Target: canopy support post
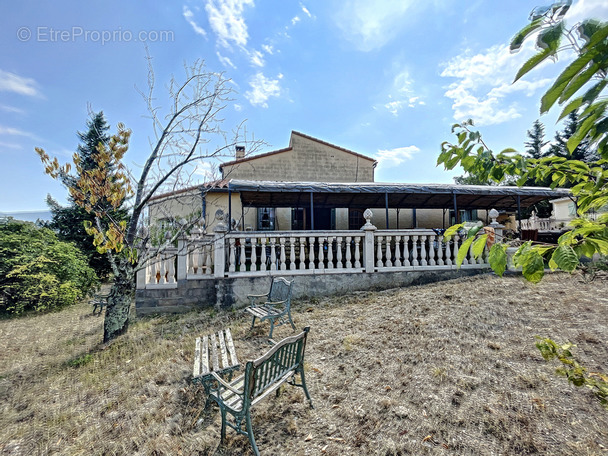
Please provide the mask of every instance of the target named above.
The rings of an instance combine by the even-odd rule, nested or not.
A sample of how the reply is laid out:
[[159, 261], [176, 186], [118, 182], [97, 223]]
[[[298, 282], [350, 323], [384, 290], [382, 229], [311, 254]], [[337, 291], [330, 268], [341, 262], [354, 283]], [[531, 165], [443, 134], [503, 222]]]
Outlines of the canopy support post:
[[232, 203], [231, 199], [232, 193], [230, 185], [230, 183], [228, 183], [228, 199], [229, 197], [228, 206], [228, 216], [227, 227], [227, 231], [230, 232], [232, 228], [232, 222], [231, 224], [232, 218]]
[[389, 227], [389, 218], [388, 199], [388, 192], [385, 192], [385, 205], [386, 223], [386, 228], [388, 231]]
[[310, 192], [310, 205], [311, 223], [311, 230], [315, 231], [314, 230], [314, 207], [313, 196], [313, 192]]
[[521, 221], [521, 202], [520, 195], [517, 195], [517, 211], [518, 227], [518, 231], [521, 239], [522, 232]]

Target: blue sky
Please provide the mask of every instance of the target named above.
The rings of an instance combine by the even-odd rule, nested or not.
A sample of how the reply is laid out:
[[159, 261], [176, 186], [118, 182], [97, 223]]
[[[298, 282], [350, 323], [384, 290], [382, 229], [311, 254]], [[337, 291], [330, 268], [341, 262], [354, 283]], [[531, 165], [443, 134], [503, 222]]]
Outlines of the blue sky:
[[[510, 84], [517, 69], [535, 50], [529, 41], [520, 53], [510, 54], [507, 48], [510, 39], [527, 21], [528, 15], [542, 0], [503, 2], [492, 0], [451, 1], [375, 0], [272, 1], [268, 0], [190, 0], [181, 2], [91, 2], [58, 0], [4, 2], [0, 21], [0, 211], [44, 210], [47, 192], [63, 203], [67, 192], [45, 174], [33, 147], [39, 146], [66, 162], [79, 144], [75, 132], [85, 130], [88, 109], [103, 110], [113, 132], [120, 121], [134, 132], [125, 162], [135, 171], [150, 151], [151, 123], [146, 117], [146, 105], [135, 88], [146, 89], [147, 73], [145, 43], [153, 60], [157, 85], [157, 105], [168, 105], [166, 85], [171, 75], [181, 78], [184, 64], [203, 59], [210, 71], [224, 71], [237, 93], [224, 113], [226, 131], [245, 119], [248, 133], [270, 144], [264, 151], [286, 147], [292, 129], [378, 159], [376, 182], [451, 182], [454, 175], [434, 166], [443, 141], [452, 139], [450, 129], [453, 122], [473, 118], [490, 146], [497, 150], [510, 146], [522, 151], [526, 132], [538, 116], [538, 100], [562, 64], [547, 64], [515, 84]], [[608, 20], [608, 2], [597, 0], [577, 0], [569, 13], [570, 24], [589, 16]], [[551, 138], [555, 129], [555, 112], [541, 118]]]

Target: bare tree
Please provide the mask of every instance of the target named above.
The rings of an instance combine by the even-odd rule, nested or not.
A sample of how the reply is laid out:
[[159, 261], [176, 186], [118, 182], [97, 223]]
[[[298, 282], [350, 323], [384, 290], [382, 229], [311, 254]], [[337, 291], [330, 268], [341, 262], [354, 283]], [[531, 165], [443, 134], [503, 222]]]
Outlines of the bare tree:
[[[186, 186], [191, 180], [193, 172], [209, 160], [231, 155], [237, 143], [246, 145], [250, 152], [257, 150], [263, 142], [248, 139], [242, 122], [229, 134], [222, 129], [223, 119], [220, 115], [231, 100], [232, 90], [229, 80], [223, 74], [208, 71], [201, 60], [185, 68], [185, 78], [180, 83], [173, 77], [168, 86], [169, 106], [163, 110], [155, 96], [155, 77], [150, 56], [148, 54], [148, 91], [139, 91], [145, 101], [155, 134], [150, 140], [150, 153], [142, 166], [139, 176], [124, 166], [122, 159], [128, 148], [130, 133], [122, 124], [118, 124], [118, 132], [106, 143], [100, 143], [93, 157], [98, 167], [86, 171], [75, 155], [75, 174], [71, 174], [71, 164], [59, 165], [56, 158], [51, 159], [41, 148], [36, 148], [48, 174], [65, 182], [74, 182], [67, 187], [74, 200], [88, 211], [95, 214], [95, 223], [86, 227], [99, 251], [107, 254], [110, 260], [114, 277], [104, 321], [104, 343], [127, 331], [130, 307], [134, 293], [136, 272], [162, 248], [171, 244], [197, 220], [175, 220], [172, 226], [177, 227], [163, 245], [154, 250], [140, 249], [147, 242], [143, 216], [145, 208], [152, 198], [160, 193]], [[112, 220], [110, 208], [119, 206], [126, 201], [130, 203], [130, 219], [126, 222]], [[64, 179], [70, 174], [74, 179]]]

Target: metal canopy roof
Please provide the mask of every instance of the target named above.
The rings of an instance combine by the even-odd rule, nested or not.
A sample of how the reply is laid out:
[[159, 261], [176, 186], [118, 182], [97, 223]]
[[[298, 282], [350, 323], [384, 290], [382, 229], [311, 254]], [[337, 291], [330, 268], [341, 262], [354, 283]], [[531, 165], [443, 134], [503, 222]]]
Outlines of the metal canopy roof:
[[523, 209], [540, 201], [570, 196], [570, 190], [535, 187], [482, 186], [472, 185], [381, 183], [334, 183], [231, 180], [228, 184], [229, 191], [239, 192], [243, 205], [253, 207], [310, 207], [312, 193], [314, 208], [338, 207], [351, 208], [418, 208], [441, 209], [454, 207], [454, 196], [459, 209], [487, 209], [494, 208], [498, 210], [517, 211], [517, 196]]

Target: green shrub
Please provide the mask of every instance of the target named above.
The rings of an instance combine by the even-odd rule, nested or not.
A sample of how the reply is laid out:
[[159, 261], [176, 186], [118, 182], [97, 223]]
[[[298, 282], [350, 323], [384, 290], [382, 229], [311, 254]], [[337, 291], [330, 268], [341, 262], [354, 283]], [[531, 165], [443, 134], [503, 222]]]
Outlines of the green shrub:
[[0, 225], [0, 314], [18, 314], [28, 311], [44, 311], [56, 309], [75, 304], [99, 283], [96, 274], [88, 265], [87, 259], [73, 244], [60, 241], [50, 229], [38, 227], [32, 223], [11, 220]]

